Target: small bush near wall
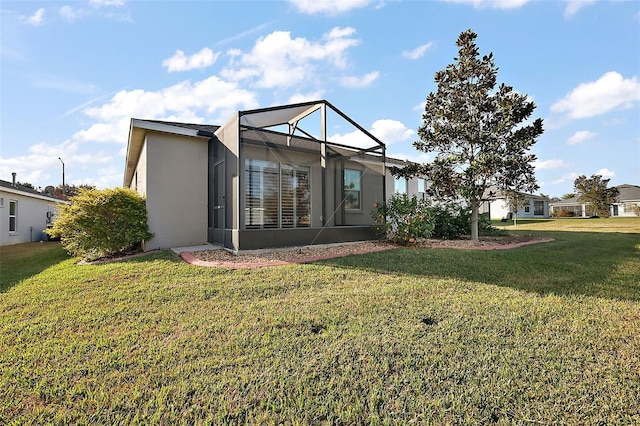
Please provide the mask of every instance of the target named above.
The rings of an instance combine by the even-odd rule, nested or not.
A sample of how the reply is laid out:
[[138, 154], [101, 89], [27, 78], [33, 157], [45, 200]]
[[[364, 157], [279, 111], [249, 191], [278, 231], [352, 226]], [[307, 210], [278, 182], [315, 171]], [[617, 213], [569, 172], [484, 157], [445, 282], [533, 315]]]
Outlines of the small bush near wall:
[[147, 224], [147, 216], [145, 200], [138, 194], [130, 189], [118, 188], [105, 190], [85, 189], [71, 199], [71, 204], [61, 207], [58, 219], [54, 222], [53, 227], [45, 231], [50, 235], [61, 235], [61, 245], [72, 255], [82, 257], [89, 260], [106, 257], [132, 249], [143, 241], [152, 237]]
[[415, 196], [410, 198], [405, 194], [395, 194], [386, 204], [382, 203], [376, 203], [372, 212], [372, 216], [376, 223], [375, 227], [376, 231], [383, 234], [396, 243], [403, 245], [415, 243], [418, 239], [430, 237], [433, 230], [433, 222], [431, 219], [431, 213], [427, 202], [420, 200]]

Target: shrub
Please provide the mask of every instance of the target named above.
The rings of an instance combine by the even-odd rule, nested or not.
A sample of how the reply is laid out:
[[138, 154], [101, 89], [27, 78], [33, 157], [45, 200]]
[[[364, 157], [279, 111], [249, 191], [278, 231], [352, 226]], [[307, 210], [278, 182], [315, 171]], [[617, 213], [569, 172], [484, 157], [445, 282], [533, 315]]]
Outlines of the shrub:
[[[456, 204], [437, 204], [430, 208], [433, 220], [434, 228], [432, 237], [443, 239], [452, 239], [461, 238], [470, 235], [471, 231], [471, 224], [472, 212], [470, 208]], [[491, 225], [491, 221], [486, 214], [478, 214], [478, 229], [479, 235], [495, 235], [501, 232]]]
[[404, 194], [396, 194], [386, 203], [376, 203], [371, 214], [376, 223], [375, 228], [377, 231], [396, 243], [403, 245], [411, 244], [422, 238], [426, 238], [430, 237], [433, 229], [433, 224], [428, 204], [424, 201], [418, 200], [416, 196], [410, 198]]
[[123, 188], [101, 190], [93, 189], [82, 189], [79, 194], [71, 199], [71, 204], [62, 207], [58, 218], [46, 232], [50, 235], [61, 235], [61, 245], [72, 255], [82, 257], [89, 260], [110, 256], [132, 249], [143, 241], [153, 236], [148, 229], [145, 199], [132, 190]]
[[557, 217], [574, 217], [575, 215], [576, 214], [572, 211], [571, 211], [564, 209], [560, 209], [556, 214]]

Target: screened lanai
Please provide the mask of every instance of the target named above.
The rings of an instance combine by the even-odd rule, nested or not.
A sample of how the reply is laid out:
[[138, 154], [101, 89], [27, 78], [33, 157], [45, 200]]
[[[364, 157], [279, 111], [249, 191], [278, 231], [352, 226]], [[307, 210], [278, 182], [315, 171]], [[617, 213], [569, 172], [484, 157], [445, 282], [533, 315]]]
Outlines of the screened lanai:
[[[352, 119], [325, 100], [317, 101], [238, 112], [235, 116], [217, 130], [209, 145], [209, 206], [208, 241], [235, 250], [242, 250], [297, 245], [322, 244], [373, 239], [371, 211], [374, 203], [385, 200], [385, 145]], [[333, 136], [328, 136], [328, 128], [335, 132]]]

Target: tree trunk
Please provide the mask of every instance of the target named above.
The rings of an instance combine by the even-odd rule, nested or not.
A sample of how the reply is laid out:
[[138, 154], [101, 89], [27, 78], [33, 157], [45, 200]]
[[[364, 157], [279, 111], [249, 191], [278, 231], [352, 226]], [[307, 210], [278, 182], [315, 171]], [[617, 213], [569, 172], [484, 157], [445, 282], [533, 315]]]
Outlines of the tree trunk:
[[479, 240], [478, 227], [478, 219], [479, 201], [473, 199], [471, 202], [472, 213], [471, 220], [471, 238], [474, 242]]

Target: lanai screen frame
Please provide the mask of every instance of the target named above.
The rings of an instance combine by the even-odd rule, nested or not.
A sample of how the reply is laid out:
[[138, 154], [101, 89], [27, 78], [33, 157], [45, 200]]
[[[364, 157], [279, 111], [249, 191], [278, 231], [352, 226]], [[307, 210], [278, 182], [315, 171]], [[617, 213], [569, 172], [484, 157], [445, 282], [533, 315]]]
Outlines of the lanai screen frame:
[[[371, 161], [377, 158], [381, 166], [382, 186], [382, 201], [386, 200], [386, 148], [385, 144], [336, 107], [326, 100], [320, 100], [301, 103], [277, 106], [243, 111], [238, 111], [238, 142], [237, 171], [243, 170], [243, 145], [253, 143], [259, 138], [266, 147], [305, 151], [309, 153], [319, 150], [322, 173], [321, 191], [322, 197], [322, 228], [327, 225], [327, 161], [332, 158], [345, 158], [350, 159], [359, 157]], [[327, 107], [365, 135], [372, 141], [372, 147], [362, 148], [338, 143], [327, 140]], [[299, 127], [299, 121], [320, 110], [320, 138], [316, 137]], [[288, 125], [288, 133], [273, 130], [268, 128]], [[278, 141], [276, 137], [285, 137], [286, 143]], [[245, 137], [252, 133], [257, 137], [253, 138]], [[243, 223], [239, 226], [244, 228], [247, 223]], [[242, 200], [237, 199], [239, 206]], [[261, 135], [267, 136], [262, 139]]]

